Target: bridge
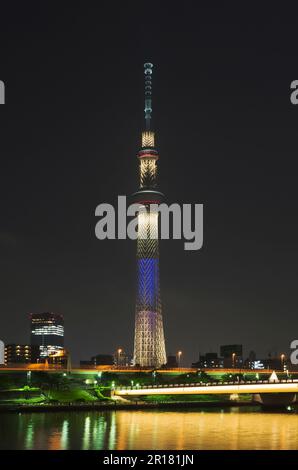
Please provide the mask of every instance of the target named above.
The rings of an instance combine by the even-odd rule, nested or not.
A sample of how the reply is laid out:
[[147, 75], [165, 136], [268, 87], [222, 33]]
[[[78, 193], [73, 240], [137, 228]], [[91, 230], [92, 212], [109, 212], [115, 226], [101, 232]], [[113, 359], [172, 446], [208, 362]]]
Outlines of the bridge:
[[296, 394], [298, 394], [298, 379], [289, 379], [273, 381], [269, 380], [259, 380], [247, 383], [243, 381], [238, 382], [220, 382], [180, 384], [158, 385], [152, 386], [148, 385], [144, 386], [137, 385], [129, 387], [116, 387], [113, 391], [113, 395], [124, 397], [139, 397], [147, 395], [169, 395], [222, 394], [234, 395], [245, 394], [252, 394], [254, 400], [264, 404], [278, 405], [279, 404], [288, 404], [296, 402]]
[[274, 382], [274, 383], [267, 380], [260, 380], [253, 382], [247, 383], [243, 381], [237, 382], [226, 382], [190, 384], [183, 384], [155, 385], [139, 386], [139, 385], [127, 387], [117, 387], [113, 390], [115, 395], [126, 396], [158, 395], [189, 394], [244, 394], [267, 393], [298, 393], [298, 379], [288, 379]]

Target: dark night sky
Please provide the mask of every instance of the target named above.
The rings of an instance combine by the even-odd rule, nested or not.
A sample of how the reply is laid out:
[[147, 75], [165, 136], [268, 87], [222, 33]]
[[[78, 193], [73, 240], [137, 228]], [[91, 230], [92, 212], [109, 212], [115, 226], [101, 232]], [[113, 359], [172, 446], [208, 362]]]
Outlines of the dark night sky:
[[287, 352], [291, 341], [297, 337], [298, 319], [297, 281], [298, 261], [297, 183], [297, 133], [298, 107], [290, 104], [290, 82], [298, 78], [297, 51], [297, 12], [268, 3], [267, 8], [235, 6], [206, 7], [186, 0], [177, 7], [171, 2], [145, 2], [81, 2], [81, 7], [65, 2], [14, 2], [12, 6], [1, 7], [0, 32], [0, 79], [6, 83], [6, 105], [0, 107], [1, 203], [0, 236], [0, 308], [1, 320], [0, 337], [6, 342], [27, 342], [29, 338], [28, 312], [53, 311], [65, 315], [66, 343], [76, 361], [98, 353], [112, 353], [119, 345], [132, 352], [134, 320], [135, 264], [135, 243], [131, 241], [100, 241], [95, 238], [95, 207], [102, 202], [114, 203], [118, 195], [130, 194], [137, 189], [137, 154], [143, 122], [143, 61], [154, 62], [153, 93], [154, 122], [160, 158], [160, 189], [167, 194], [167, 202], [204, 203], [204, 245], [202, 250], [186, 252], [181, 241], [161, 241], [161, 281], [167, 349], [168, 353], [183, 349], [185, 366], [201, 352], [217, 350], [220, 344], [243, 343], [246, 353], [253, 348], [261, 357], [273, 351]]

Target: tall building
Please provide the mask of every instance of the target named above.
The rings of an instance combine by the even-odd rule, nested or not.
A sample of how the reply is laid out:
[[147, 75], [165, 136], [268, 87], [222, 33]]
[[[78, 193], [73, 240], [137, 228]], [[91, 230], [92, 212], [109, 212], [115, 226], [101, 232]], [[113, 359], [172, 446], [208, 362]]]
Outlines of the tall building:
[[30, 314], [31, 324], [31, 346], [39, 345], [39, 354], [40, 358], [44, 358], [63, 350], [64, 346], [64, 320], [62, 315], [53, 313], [45, 312], [47, 313], [42, 313]]
[[135, 203], [139, 204], [138, 221], [137, 256], [137, 282], [134, 349], [134, 364], [143, 367], [159, 367], [167, 362], [166, 356], [160, 291], [159, 262], [158, 221], [158, 210], [152, 210], [151, 204], [159, 204], [163, 198], [163, 194], [157, 190], [157, 167], [158, 153], [155, 147], [155, 135], [151, 128], [152, 102], [152, 73], [153, 65], [145, 62], [144, 66], [145, 84], [145, 130], [142, 134], [142, 147], [138, 154], [139, 164], [139, 190], [133, 195]]

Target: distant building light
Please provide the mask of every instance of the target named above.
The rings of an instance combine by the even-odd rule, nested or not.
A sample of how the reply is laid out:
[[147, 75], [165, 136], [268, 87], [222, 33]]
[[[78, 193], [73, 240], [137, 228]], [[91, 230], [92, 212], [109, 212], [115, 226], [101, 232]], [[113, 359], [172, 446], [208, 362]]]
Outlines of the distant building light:
[[253, 368], [254, 369], [263, 369], [265, 368], [263, 363], [259, 360], [255, 361], [252, 362]]

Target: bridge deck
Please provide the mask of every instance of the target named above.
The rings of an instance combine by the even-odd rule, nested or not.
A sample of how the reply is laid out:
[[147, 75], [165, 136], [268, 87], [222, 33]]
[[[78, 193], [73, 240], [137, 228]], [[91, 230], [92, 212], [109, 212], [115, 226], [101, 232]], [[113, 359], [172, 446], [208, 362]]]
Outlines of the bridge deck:
[[115, 395], [128, 396], [155, 395], [206, 394], [242, 394], [273, 393], [298, 393], [298, 380], [296, 379], [291, 381], [287, 380], [273, 383], [266, 381], [260, 381], [253, 383], [229, 383], [216, 385], [212, 384], [196, 385], [198, 384], [184, 384], [175, 386], [167, 385], [169, 386], [137, 387], [119, 387], [114, 390]]

